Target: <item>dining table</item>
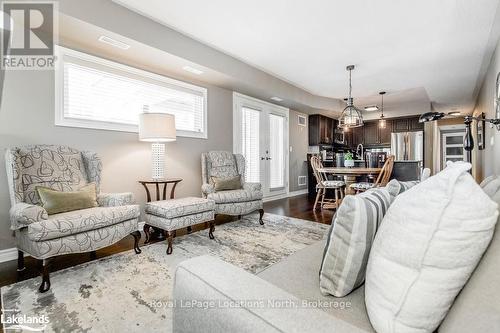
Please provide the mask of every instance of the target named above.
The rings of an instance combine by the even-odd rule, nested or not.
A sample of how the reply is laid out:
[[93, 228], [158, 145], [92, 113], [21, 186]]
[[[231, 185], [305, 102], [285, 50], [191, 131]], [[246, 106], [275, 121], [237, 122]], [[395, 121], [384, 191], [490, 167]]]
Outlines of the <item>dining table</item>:
[[350, 185], [357, 182], [357, 177], [364, 176], [370, 176], [377, 177], [383, 168], [377, 168], [355, 167], [323, 167], [317, 169], [317, 171], [326, 175], [342, 176], [346, 184], [346, 189], [345, 194], [352, 194], [355, 192], [351, 190]]

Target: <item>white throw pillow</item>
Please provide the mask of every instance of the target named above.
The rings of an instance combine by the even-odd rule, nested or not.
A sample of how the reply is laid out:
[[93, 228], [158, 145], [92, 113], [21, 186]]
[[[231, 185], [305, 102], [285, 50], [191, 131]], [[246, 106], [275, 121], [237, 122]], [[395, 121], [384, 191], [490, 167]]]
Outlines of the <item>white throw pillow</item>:
[[480, 185], [480, 186], [486, 194], [492, 198], [500, 191], [500, 177], [496, 176], [491, 176], [482, 181]]
[[443, 171], [397, 196], [386, 214], [373, 244], [367, 268], [365, 291], [366, 306], [371, 323], [378, 333], [413, 332], [433, 332], [443, 320], [454, 300], [475, 268], [492, 237], [498, 214], [497, 205], [483, 191], [467, 171], [472, 166], [468, 163], [458, 162], [450, 165]]
[[419, 181], [408, 181], [402, 182], [395, 179], [392, 179], [385, 187], [392, 196], [395, 197], [400, 194], [408, 190], [412, 187], [421, 182]]
[[342, 202], [333, 219], [323, 257], [320, 273], [320, 289], [323, 294], [328, 294], [338, 297], [343, 297], [350, 293], [356, 288], [363, 284], [365, 277], [366, 267], [371, 247], [378, 228], [394, 197], [384, 188], [375, 188], [354, 196], [350, 195], [346, 196]]

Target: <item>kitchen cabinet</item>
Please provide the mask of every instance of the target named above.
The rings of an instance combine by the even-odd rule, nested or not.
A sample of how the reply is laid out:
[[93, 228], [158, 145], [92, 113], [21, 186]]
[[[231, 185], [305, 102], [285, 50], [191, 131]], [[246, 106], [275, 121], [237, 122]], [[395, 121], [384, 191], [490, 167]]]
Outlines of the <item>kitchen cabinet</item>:
[[409, 130], [408, 123], [408, 119], [406, 118], [399, 118], [397, 119], [393, 119], [392, 122], [392, 132], [406, 132]]
[[392, 119], [392, 132], [399, 132], [416, 131], [420, 131], [424, 129], [424, 124], [419, 122], [419, 118], [417, 115], [416, 117], [398, 118]]
[[375, 145], [380, 143], [379, 136], [379, 134], [378, 121], [372, 121], [370, 122], [365, 122], [363, 127], [363, 133], [364, 137], [363, 144], [368, 146], [369, 145]]
[[334, 131], [336, 123], [336, 120], [322, 115], [310, 115], [309, 118], [309, 145], [318, 145], [323, 144], [332, 145], [334, 141]]
[[423, 131], [424, 129], [424, 123], [420, 123], [419, 121], [419, 117], [415, 117], [411, 118], [408, 118], [408, 125], [409, 131]]
[[379, 128], [379, 143], [382, 145], [390, 145], [391, 141], [392, 125], [392, 121], [390, 120], [386, 120], [386, 127], [382, 129], [383, 128]]
[[364, 132], [363, 127], [355, 127], [348, 130], [352, 132], [352, 147], [355, 148], [359, 145], [357, 144], [364, 144]]

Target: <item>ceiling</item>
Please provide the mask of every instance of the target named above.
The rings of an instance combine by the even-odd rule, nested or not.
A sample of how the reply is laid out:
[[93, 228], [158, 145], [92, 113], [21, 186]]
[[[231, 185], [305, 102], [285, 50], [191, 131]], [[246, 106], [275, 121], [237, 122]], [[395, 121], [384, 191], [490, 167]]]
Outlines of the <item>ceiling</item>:
[[418, 98], [420, 103], [432, 103], [436, 110], [449, 111], [457, 108], [464, 112], [470, 112], [474, 106], [478, 87], [483, 78], [482, 69], [492, 53], [499, 36], [491, 36], [492, 28], [498, 19], [497, 12], [500, 0], [421, 0], [417, 1], [383, 0], [374, 1], [366, 0], [310, 0], [306, 1], [266, 0], [243, 1], [225, 0], [200, 1], [194, 0], [116, 0], [114, 1], [212, 47], [282, 79], [315, 95], [341, 99], [347, 95], [347, 73], [344, 66], [351, 64], [357, 65], [353, 75], [353, 94], [359, 106], [364, 106], [366, 100], [377, 98], [380, 90], [387, 91], [388, 104], [391, 94], [398, 96], [398, 103]]

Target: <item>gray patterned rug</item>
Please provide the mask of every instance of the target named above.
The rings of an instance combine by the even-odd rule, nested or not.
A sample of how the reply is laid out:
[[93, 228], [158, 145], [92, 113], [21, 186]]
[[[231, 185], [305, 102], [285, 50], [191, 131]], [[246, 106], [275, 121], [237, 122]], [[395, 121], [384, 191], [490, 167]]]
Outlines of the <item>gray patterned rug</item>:
[[259, 225], [256, 215], [216, 227], [214, 240], [209, 240], [207, 229], [174, 239], [173, 254], [167, 256], [165, 242], [142, 247], [142, 253], [136, 256], [132, 250], [56, 272], [51, 274], [51, 290], [44, 294], [37, 293], [39, 278], [24, 281], [1, 288], [3, 309], [18, 310], [20, 315], [43, 317], [49, 319], [45, 332], [145, 332], [171, 332], [171, 309], [163, 307], [157, 308], [153, 305], [158, 301], [167, 302], [171, 299], [173, 278], [176, 266], [182, 261], [199, 255], [210, 254], [253, 273], [257, 273], [287, 256], [323, 238], [329, 226], [313, 222], [270, 214], [265, 214], [264, 218], [265, 226]]

